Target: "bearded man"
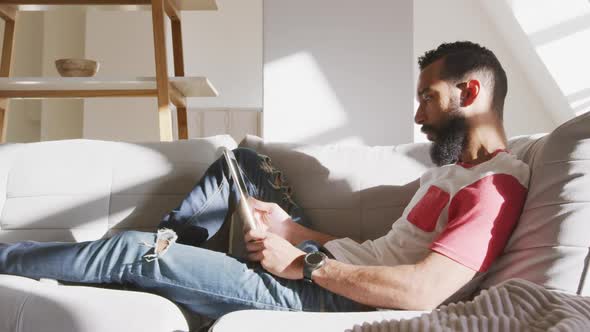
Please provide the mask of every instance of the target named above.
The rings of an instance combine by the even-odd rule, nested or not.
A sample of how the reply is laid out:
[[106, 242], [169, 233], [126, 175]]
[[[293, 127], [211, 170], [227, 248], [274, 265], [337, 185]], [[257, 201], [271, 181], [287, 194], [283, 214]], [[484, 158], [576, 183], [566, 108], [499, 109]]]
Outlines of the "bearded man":
[[108, 283], [123, 284], [164, 296], [193, 312], [215, 318], [234, 310], [253, 309], [323, 311], [358, 311], [385, 308], [428, 310], [436, 307], [467, 286], [473, 286], [475, 277], [485, 272], [502, 251], [519, 217], [526, 197], [529, 175], [529, 167], [507, 151], [507, 141], [502, 122], [504, 101], [507, 91], [506, 73], [491, 50], [470, 42], [456, 42], [442, 45], [419, 58], [420, 74], [417, 89], [418, 108], [414, 120], [432, 142], [431, 158], [438, 165], [421, 176], [419, 189], [399, 219], [393, 223], [391, 231], [381, 238], [360, 243], [347, 238], [340, 239], [312, 230], [303, 210], [294, 202], [287, 187], [268, 158], [248, 149], [234, 150], [246, 180], [255, 217], [260, 227], [244, 234], [248, 255], [246, 260], [202, 248], [230, 217], [237, 204], [236, 188], [222, 158], [212, 164], [199, 182], [179, 206], [164, 216], [157, 233], [132, 231], [123, 232], [106, 239], [77, 243], [27, 241], [0, 246], [0, 273], [84, 283]]

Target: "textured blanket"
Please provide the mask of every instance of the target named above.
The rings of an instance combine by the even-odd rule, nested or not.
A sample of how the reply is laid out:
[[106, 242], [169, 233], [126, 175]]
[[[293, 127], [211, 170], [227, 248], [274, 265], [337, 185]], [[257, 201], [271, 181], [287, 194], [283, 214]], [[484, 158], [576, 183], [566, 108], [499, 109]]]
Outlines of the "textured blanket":
[[590, 297], [584, 297], [551, 291], [533, 283], [519, 279], [512, 279], [482, 292], [471, 301], [455, 303], [441, 307], [431, 313], [407, 320], [396, 320], [368, 323], [354, 327], [352, 331], [357, 332], [454, 331], [496, 331], [500, 332], [511, 331], [590, 331]]

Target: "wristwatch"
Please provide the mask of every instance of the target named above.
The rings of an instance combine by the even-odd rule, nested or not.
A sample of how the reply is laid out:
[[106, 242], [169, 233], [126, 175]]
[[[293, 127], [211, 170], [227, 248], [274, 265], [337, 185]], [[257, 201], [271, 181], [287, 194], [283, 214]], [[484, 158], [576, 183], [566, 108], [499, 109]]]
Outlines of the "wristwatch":
[[327, 256], [323, 252], [317, 251], [315, 252], [309, 253], [304, 256], [304, 265], [303, 272], [304, 280], [308, 282], [312, 283], [312, 272], [322, 267], [325, 263]]

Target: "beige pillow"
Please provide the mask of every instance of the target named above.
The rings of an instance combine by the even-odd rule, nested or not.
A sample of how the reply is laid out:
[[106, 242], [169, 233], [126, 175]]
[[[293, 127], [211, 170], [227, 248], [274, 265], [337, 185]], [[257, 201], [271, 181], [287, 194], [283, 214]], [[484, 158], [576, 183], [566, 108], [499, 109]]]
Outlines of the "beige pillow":
[[[503, 254], [492, 266], [482, 285], [485, 288], [511, 278], [522, 278], [550, 288], [575, 294], [590, 295], [590, 285], [586, 284], [590, 241], [590, 112], [575, 118], [562, 125], [551, 133], [516, 151], [520, 158], [529, 164], [532, 171], [528, 195], [521, 218]], [[517, 146], [518, 140], [511, 140], [512, 144]]]

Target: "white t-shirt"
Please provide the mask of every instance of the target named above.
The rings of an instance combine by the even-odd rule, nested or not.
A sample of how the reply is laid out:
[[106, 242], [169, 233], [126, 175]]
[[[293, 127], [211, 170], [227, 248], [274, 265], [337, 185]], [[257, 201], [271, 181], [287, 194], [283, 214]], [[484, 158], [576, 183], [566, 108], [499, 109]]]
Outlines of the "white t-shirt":
[[502, 251], [520, 215], [525, 201], [530, 173], [528, 166], [513, 155], [504, 150], [497, 150], [490, 160], [476, 165], [458, 163], [430, 169], [420, 178], [420, 187], [398, 220], [393, 223], [392, 228], [387, 234], [375, 240], [369, 240], [360, 244], [348, 238], [329, 241], [324, 246], [340, 261], [357, 265], [378, 265], [393, 266], [403, 264], [414, 264], [422, 260], [432, 251], [442, 254], [478, 272], [484, 272]]

